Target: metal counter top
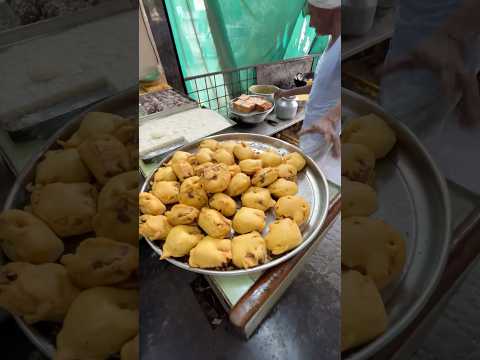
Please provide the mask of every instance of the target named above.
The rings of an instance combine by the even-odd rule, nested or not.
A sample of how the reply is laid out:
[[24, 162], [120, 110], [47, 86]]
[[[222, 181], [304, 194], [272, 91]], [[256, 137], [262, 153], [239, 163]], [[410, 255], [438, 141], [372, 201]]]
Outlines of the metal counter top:
[[[249, 124], [237, 122], [237, 124], [231, 127], [220, 132], [221, 133], [229, 133], [236, 132], [249, 133], [253, 133], [270, 136], [282, 131], [304, 120], [305, 116], [305, 112], [303, 110], [299, 110], [296, 115], [294, 119], [290, 120], [281, 120], [277, 118], [275, 114], [269, 116], [265, 121], [258, 124]], [[267, 120], [273, 120], [279, 123], [275, 125], [271, 125]]]

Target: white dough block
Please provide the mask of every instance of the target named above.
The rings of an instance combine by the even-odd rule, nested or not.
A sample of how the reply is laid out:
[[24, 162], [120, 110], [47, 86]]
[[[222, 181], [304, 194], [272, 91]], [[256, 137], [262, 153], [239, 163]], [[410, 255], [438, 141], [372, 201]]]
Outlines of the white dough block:
[[151, 149], [160, 149], [171, 144], [180, 137], [184, 137], [187, 142], [192, 142], [230, 127], [232, 123], [226, 120], [223, 116], [212, 110], [196, 108], [194, 109], [175, 114], [165, 117], [154, 118], [139, 126], [139, 148], [140, 154], [145, 154], [151, 152]]

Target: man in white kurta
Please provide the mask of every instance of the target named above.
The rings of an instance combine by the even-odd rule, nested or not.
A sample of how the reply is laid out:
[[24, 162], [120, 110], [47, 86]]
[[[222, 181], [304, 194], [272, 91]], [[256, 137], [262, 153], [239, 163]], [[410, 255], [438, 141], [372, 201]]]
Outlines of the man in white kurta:
[[306, 107], [304, 123], [300, 132], [300, 145], [304, 151], [322, 166], [328, 178], [336, 183], [340, 183], [339, 142], [341, 104], [340, 100], [341, 94], [341, 0], [308, 0], [308, 12], [310, 16], [310, 25], [316, 29], [317, 35], [329, 35], [330, 39], [327, 49], [318, 61], [312, 85], [288, 90], [280, 90], [277, 96], [288, 96], [309, 93], [309, 101]]

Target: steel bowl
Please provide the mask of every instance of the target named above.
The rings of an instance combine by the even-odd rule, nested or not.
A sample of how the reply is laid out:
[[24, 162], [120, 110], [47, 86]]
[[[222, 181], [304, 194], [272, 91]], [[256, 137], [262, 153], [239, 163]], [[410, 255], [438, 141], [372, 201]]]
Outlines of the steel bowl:
[[[230, 112], [237, 118], [241, 120], [243, 122], [251, 124], [257, 124], [263, 122], [270, 113], [274, 110], [276, 104], [272, 104], [272, 106], [269, 110], [261, 112], [257, 111], [254, 111], [249, 113], [245, 113], [237, 112], [235, 109], [234, 111], [233, 102], [238, 99], [236, 98], [232, 100], [231, 100], [229, 104], [230, 108]], [[264, 98], [264, 96], [252, 95], [248, 95], [251, 97], [259, 97]]]
[[372, 216], [386, 221], [400, 231], [406, 240], [407, 259], [403, 272], [398, 280], [382, 291], [382, 297], [386, 306], [389, 322], [387, 331], [373, 341], [343, 354], [344, 360], [361, 360], [370, 358], [384, 348], [404, 330], [416, 317], [425, 305], [435, 289], [444, 269], [448, 257], [451, 235], [451, 210], [448, 190], [445, 180], [431, 157], [417, 138], [407, 127], [387, 114], [379, 105], [351, 91], [342, 89], [342, 117], [348, 122], [349, 118], [373, 113], [386, 120], [396, 134], [397, 140], [395, 147], [385, 159], [378, 160], [375, 170], [376, 174], [376, 186], [379, 208]]
[[[74, 117], [70, 120], [61, 128], [47, 141], [43, 147], [29, 162], [18, 176], [15, 183], [10, 192], [4, 205], [4, 210], [16, 208], [22, 208], [29, 202], [30, 196], [26, 186], [34, 180], [36, 166], [47, 151], [59, 148], [58, 140], [66, 140], [77, 130], [85, 114], [92, 111], [98, 111], [109, 112], [129, 117], [131, 116], [137, 118], [138, 114], [138, 89], [135, 87], [122, 92], [112, 97], [93, 105], [89, 109]], [[14, 319], [30, 341], [48, 358], [53, 358], [55, 351], [55, 340], [38, 330], [37, 328], [26, 323], [18, 316], [14, 316]], [[0, 251], [0, 263], [5, 263], [6, 259]]]
[[277, 86], [273, 85], [253, 85], [249, 87], [249, 93], [253, 95], [257, 95], [263, 97], [269, 101], [273, 103], [275, 102], [275, 94], [279, 89]]
[[[325, 220], [327, 213], [329, 201], [328, 186], [326, 179], [322, 171], [312, 159], [304, 154], [301, 149], [284, 141], [272, 137], [256, 134], [232, 133], [212, 136], [204, 139], [214, 139], [218, 141], [234, 140], [247, 142], [254, 150], [265, 150], [273, 147], [282, 154], [295, 151], [300, 153], [306, 158], [306, 166], [297, 177], [297, 182], [299, 190], [298, 194], [306, 199], [310, 202], [311, 213], [307, 222], [300, 227], [303, 235], [303, 241], [299, 246], [284, 254], [273, 259], [266, 263], [250, 269], [220, 270], [203, 269], [190, 267], [188, 263], [171, 258], [165, 259], [179, 268], [193, 272], [209, 275], [230, 276], [234, 276], [263, 271], [279, 264], [293, 257], [307, 247], [310, 243], [316, 239]], [[177, 150], [184, 151], [191, 151], [195, 150], [203, 139], [183, 146]], [[145, 181], [141, 189], [142, 192], [150, 190], [152, 179], [155, 172], [154, 170]], [[162, 250], [158, 242], [151, 241], [146, 239], [147, 242], [158, 255], [162, 255]], [[268, 228], [268, 224], [274, 221], [274, 215], [268, 210], [266, 223]], [[168, 162], [173, 154], [164, 158], [157, 168]]]

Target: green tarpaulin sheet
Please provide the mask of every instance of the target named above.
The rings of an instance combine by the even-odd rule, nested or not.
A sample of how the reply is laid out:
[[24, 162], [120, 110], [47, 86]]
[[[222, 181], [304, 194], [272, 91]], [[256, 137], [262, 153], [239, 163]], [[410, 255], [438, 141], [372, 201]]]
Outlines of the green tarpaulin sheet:
[[[264, 64], [323, 52], [327, 44], [328, 37], [317, 37], [314, 29], [309, 26], [309, 16], [304, 16], [303, 11], [305, 0], [165, 0], [166, 6], [182, 71], [184, 77], [189, 77], [259, 64]], [[233, 91], [230, 84], [228, 89], [223, 86], [224, 83], [239, 83], [234, 93], [246, 91], [247, 78], [256, 76], [244, 71], [200, 79], [197, 83], [185, 82], [189, 93], [195, 92], [200, 102], [215, 110], [224, 105], [229, 98], [228, 90]], [[221, 99], [223, 104], [219, 104], [217, 99]]]

